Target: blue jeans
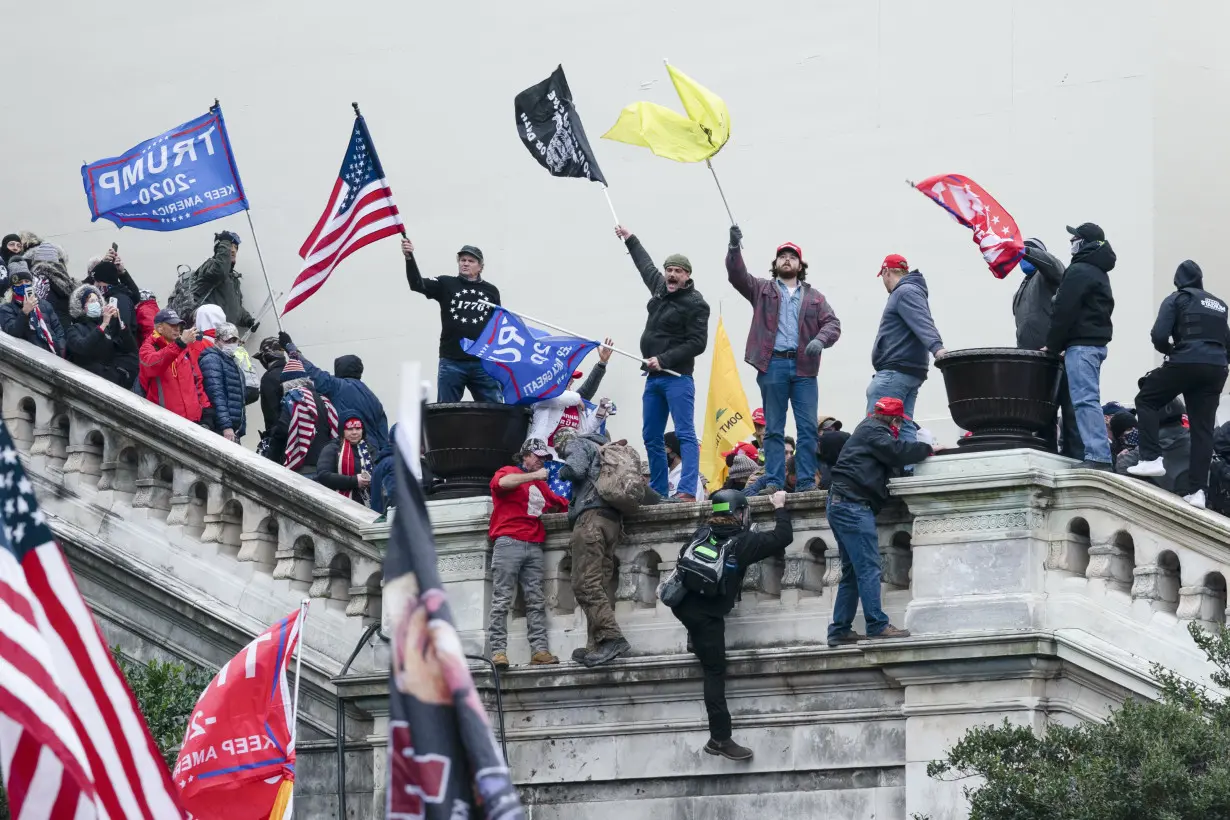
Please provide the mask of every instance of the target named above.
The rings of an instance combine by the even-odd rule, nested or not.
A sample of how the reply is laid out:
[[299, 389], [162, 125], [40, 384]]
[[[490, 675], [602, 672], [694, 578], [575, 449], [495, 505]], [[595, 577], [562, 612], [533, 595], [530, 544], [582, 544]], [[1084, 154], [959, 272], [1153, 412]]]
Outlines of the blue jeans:
[[673, 421], [681, 450], [682, 472], [679, 484], [679, 492], [693, 495], [697, 486], [699, 470], [699, 447], [694, 425], [694, 408], [695, 390], [693, 377], [689, 375], [679, 376], [657, 373], [652, 373], [647, 377], [643, 395], [643, 439], [650, 468], [650, 485], [663, 499], [669, 495], [669, 471], [664, 442], [664, 436], [668, 414]]
[[[874, 375], [866, 391], [866, 415], [871, 415], [874, 411], [875, 403], [881, 398], [887, 397], [901, 399], [905, 414], [913, 419], [916, 400], [923, 380], [914, 376], [899, 371], [881, 370]], [[900, 437], [902, 441], [913, 442], [917, 440], [917, 424], [912, 421], [904, 421], [900, 427]]]
[[890, 624], [881, 607], [881, 567], [875, 516], [866, 504], [848, 501], [834, 501], [830, 495], [826, 516], [838, 545], [842, 568], [842, 572], [835, 599], [832, 621], [828, 630], [829, 640], [837, 638], [851, 631], [858, 604], [861, 599], [868, 636], [879, 634]]
[[500, 383], [487, 373], [479, 360], [459, 360], [440, 358], [438, 368], [438, 402], [462, 402], [464, 391], [468, 388], [474, 400], [480, 402], [503, 403], [503, 391]]
[[1107, 355], [1107, 347], [1083, 346], [1070, 346], [1064, 353], [1064, 365], [1071, 399], [1082, 444], [1085, 460], [1097, 462], [1110, 463], [1112, 459], [1105, 419], [1101, 408], [1100, 393], [1100, 368]]
[[788, 405], [793, 404], [797, 436], [795, 452], [796, 492], [815, 488], [818, 389], [817, 378], [796, 376], [796, 359], [772, 358], [766, 371], [757, 375], [757, 382], [761, 391], [766, 427], [763, 439], [765, 455], [765, 473], [767, 484], [785, 488], [786, 471], [784, 434]]

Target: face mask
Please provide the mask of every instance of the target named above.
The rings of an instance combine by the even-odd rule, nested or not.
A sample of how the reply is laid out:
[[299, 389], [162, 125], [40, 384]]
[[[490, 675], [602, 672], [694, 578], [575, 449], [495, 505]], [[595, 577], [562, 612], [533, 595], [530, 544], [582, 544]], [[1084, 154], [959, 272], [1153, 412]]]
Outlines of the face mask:
[[1036, 267], [1026, 259], [1022, 258], [1019, 263], [1020, 268], [1026, 276], [1030, 276], [1036, 271]]
[[240, 345], [236, 342], [222, 342], [217, 345], [224, 352], [233, 355]]
[[95, 301], [86, 305], [85, 310], [87, 316], [91, 318], [97, 318], [101, 317], [102, 311], [101, 303]]
[[12, 289], [14, 296], [24, 300], [25, 295], [32, 289], [32, 285], [28, 283], [14, 285]]
[[1080, 237], [1073, 237], [1070, 247], [1071, 249], [1071, 253], [1074, 255], [1080, 251], [1083, 241]]

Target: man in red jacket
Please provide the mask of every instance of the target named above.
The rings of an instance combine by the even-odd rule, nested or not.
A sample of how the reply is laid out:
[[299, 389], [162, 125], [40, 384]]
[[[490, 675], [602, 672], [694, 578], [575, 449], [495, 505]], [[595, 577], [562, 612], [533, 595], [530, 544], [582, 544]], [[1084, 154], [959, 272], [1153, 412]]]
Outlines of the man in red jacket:
[[761, 390], [765, 427], [763, 442], [765, 473], [762, 495], [770, 495], [786, 487], [786, 459], [784, 435], [788, 405], [793, 405], [798, 439], [796, 492], [815, 490], [818, 391], [817, 376], [822, 352], [840, 339], [841, 323], [822, 293], [806, 282], [807, 265], [797, 244], [787, 242], [778, 247], [769, 278], [754, 277], [748, 272], [741, 253], [742, 233], [738, 226], [732, 226], [726, 265], [730, 284], [753, 305], [753, 316], [744, 359], [758, 371], [757, 382]]
[[197, 338], [196, 328], [183, 328], [183, 321], [174, 310], [167, 308], [156, 313], [154, 333], [143, 342], [140, 352], [139, 384], [147, 399], [194, 423], [201, 423], [203, 387], [201, 374], [189, 354], [189, 347]]
[[554, 664], [559, 661], [548, 649], [544, 578], [543, 545], [545, 541], [545, 529], [540, 516], [547, 511], [568, 511], [568, 501], [551, 491], [547, 484], [548, 472], [543, 465], [552, 455], [545, 442], [539, 439], [528, 439], [516, 457], [518, 464], [500, 469], [490, 483], [493, 505], [489, 526], [489, 536], [494, 542], [491, 564], [493, 585], [490, 618], [488, 631], [493, 664], [507, 669], [507, 616], [519, 581], [524, 594], [528, 637], [533, 652], [531, 662], [535, 665]]

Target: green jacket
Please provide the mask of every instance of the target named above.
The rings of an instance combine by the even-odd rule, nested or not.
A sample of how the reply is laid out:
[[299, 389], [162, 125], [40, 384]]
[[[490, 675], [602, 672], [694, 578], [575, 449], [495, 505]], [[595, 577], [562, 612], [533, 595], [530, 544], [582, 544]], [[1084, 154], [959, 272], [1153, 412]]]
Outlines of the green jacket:
[[255, 320], [244, 306], [241, 284], [242, 276], [234, 267], [231, 258], [231, 243], [224, 238], [215, 241], [214, 255], [202, 264], [198, 270], [200, 286], [207, 292], [200, 304], [213, 304], [222, 307], [228, 322], [235, 324], [241, 331], [252, 326]]

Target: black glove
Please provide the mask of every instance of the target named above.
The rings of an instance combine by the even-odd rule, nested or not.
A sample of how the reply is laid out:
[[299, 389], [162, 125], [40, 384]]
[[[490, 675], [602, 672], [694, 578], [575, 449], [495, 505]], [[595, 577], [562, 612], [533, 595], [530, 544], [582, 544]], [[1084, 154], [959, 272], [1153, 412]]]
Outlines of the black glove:
[[289, 334], [283, 331], [279, 331], [278, 336], [278, 341], [283, 350], [289, 350], [293, 345], [293, 341]]
[[741, 247], [743, 237], [741, 229], [738, 225], [732, 225], [730, 229], [729, 240], [729, 245], [730, 249], [738, 249]]
[[260, 326], [260, 322], [253, 322], [249, 327], [249, 333], [255, 333]]

